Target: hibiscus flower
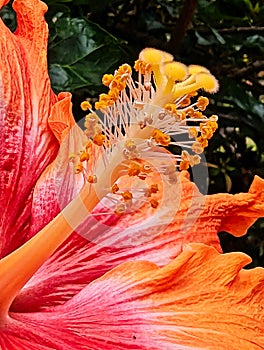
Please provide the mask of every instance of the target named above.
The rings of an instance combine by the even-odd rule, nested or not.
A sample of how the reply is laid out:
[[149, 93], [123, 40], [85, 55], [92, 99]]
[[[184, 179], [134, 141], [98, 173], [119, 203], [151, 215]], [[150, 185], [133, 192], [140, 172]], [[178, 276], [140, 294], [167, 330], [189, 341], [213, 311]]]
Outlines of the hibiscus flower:
[[[260, 216], [264, 214], [263, 196], [263, 180], [256, 177], [247, 194], [203, 196], [189, 179], [185, 169], [200, 162], [201, 153], [217, 126], [215, 116], [208, 118], [201, 114], [207, 103], [206, 98], [198, 98], [196, 102], [190, 102], [200, 88], [213, 93], [217, 88], [217, 82], [205, 68], [194, 66], [187, 67], [177, 62], [168, 54], [152, 49], [143, 50], [135, 66], [139, 73], [138, 87], [133, 83], [129, 65], [121, 66], [114, 75], [105, 75], [102, 82], [109, 87], [109, 93], [101, 95], [95, 107], [102, 112], [100, 120], [86, 101], [82, 106], [90, 110], [86, 119], [84, 132], [77, 126], [71, 113], [71, 95], [63, 92], [57, 96], [51, 91], [46, 62], [47, 26], [43, 17], [47, 7], [38, 0], [15, 0], [13, 5], [17, 15], [17, 30], [12, 34], [1, 21], [0, 62], [1, 149], [0, 166], [1, 191], [0, 270], [0, 349], [60, 349], [260, 349], [264, 348], [263, 269], [242, 270], [251, 259], [242, 253], [222, 254], [216, 233], [223, 229], [239, 236]], [[187, 148], [181, 154], [173, 155], [160, 148], [171, 144]], [[183, 141], [180, 135], [188, 132], [190, 139]], [[188, 118], [192, 118], [196, 126], [188, 126]], [[151, 85], [153, 73], [156, 86]], [[8, 1], [0, 1], [1, 8]]]

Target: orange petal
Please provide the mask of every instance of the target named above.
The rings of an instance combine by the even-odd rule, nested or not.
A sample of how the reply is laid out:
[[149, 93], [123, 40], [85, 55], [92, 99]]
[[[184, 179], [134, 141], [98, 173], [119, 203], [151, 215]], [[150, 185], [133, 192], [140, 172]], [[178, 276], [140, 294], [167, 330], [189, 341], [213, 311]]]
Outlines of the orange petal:
[[[155, 264], [145, 261], [124, 263], [90, 284], [68, 302], [44, 313], [14, 313], [9, 316], [15, 319], [2, 330], [0, 342], [7, 341], [11, 344], [20, 341], [32, 341], [32, 349], [44, 344], [59, 350], [70, 349], [70, 345], [75, 349], [115, 350], [119, 349], [170, 350], [224, 349], [233, 350], [261, 350], [264, 346], [264, 271], [261, 267], [250, 270], [241, 270], [251, 259], [242, 253], [219, 254], [214, 248], [201, 244], [189, 244], [176, 259], [166, 266], [159, 268]], [[15, 330], [19, 326], [19, 333]]]
[[0, 9], [7, 4], [10, 0], [1, 0], [0, 3]]
[[[234, 196], [226, 195], [223, 199], [222, 205], [215, 206], [215, 215], [218, 215], [222, 217], [221, 225], [220, 230], [230, 232], [234, 235], [238, 237], [244, 235], [249, 227], [254, 224], [257, 218], [264, 217], [264, 180], [257, 176], [255, 176], [253, 181], [250, 187], [248, 194], [242, 193], [238, 194]], [[215, 195], [209, 198], [209, 201], [215, 199], [220, 200], [219, 195]]]
[[[177, 184], [168, 187], [167, 192], [168, 200], [158, 208], [154, 209], [147, 205], [129, 215], [119, 216], [112, 214], [87, 219], [78, 230], [84, 236], [72, 235], [40, 269], [32, 278], [16, 298], [13, 305], [14, 310], [36, 310], [49, 308], [50, 305], [60, 304], [74, 295], [86, 284], [101, 276], [106, 272], [124, 262], [133, 260], [148, 260], [162, 267], [181, 253], [184, 244], [191, 242], [199, 242], [214, 246], [217, 250], [221, 251], [217, 233], [222, 230], [223, 225], [230, 217], [229, 207], [238, 214], [240, 209], [245, 210], [252, 214], [252, 218], [245, 218], [243, 230], [247, 227], [258, 217], [264, 215], [263, 186], [263, 180], [256, 178], [252, 185], [255, 190], [245, 194], [232, 195], [224, 194], [203, 196], [189, 179], [186, 173], [182, 172]], [[41, 203], [40, 210], [36, 209], [36, 213], [49, 213], [56, 208], [53, 201], [45, 204], [46, 196], [53, 191], [45, 192], [44, 185], [41, 202], [37, 196], [36, 204]], [[45, 218], [45, 214], [37, 214], [34, 227], [43, 222], [41, 218]], [[105, 207], [102, 202], [95, 210], [98, 214], [105, 211]], [[246, 203], [241, 201], [241, 197], [249, 199]], [[163, 194], [161, 188], [157, 195]], [[63, 189], [60, 195], [63, 199]], [[230, 232], [234, 228], [230, 226]]]
[[[184, 242], [201, 242], [213, 246], [221, 252], [221, 248], [217, 234], [224, 230], [236, 236], [241, 236], [245, 234], [250, 226], [259, 218], [264, 216], [264, 180], [255, 175], [255, 177], [248, 193], [241, 193], [233, 195], [225, 193], [216, 194], [212, 195], [208, 195], [202, 198], [193, 184], [189, 182], [188, 177], [183, 178], [186, 174], [182, 173], [181, 176], [183, 183], [183, 191], [188, 194], [187, 197], [182, 196], [182, 205], [186, 207], [185, 215], [185, 219], [181, 228]], [[173, 234], [179, 231], [174, 222], [169, 228]], [[193, 192], [193, 197], [190, 196]]]

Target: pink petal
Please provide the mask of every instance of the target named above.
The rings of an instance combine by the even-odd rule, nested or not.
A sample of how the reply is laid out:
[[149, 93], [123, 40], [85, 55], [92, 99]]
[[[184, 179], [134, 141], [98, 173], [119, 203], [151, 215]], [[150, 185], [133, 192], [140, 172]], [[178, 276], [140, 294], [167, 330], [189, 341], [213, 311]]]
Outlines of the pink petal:
[[189, 244], [178, 257], [169, 264], [161, 268], [152, 263], [144, 261], [124, 263], [90, 284], [65, 304], [41, 313], [12, 313], [10, 322], [1, 333], [0, 344], [4, 350], [12, 349], [11, 345], [3, 348], [6, 341], [11, 343], [21, 341], [21, 349], [26, 349], [25, 341], [32, 342], [30, 349], [37, 349], [41, 345], [59, 350], [76, 349], [112, 350], [123, 349], [151, 349], [155, 350], [198, 349], [261, 350], [264, 346], [264, 270], [260, 268], [252, 270], [241, 270], [251, 259], [242, 253], [219, 254], [214, 248], [200, 244]]
[[52, 105], [58, 100], [51, 90], [47, 69], [46, 53], [48, 31], [44, 18], [44, 14], [47, 8], [42, 2], [35, 0], [16, 0], [13, 5], [17, 15], [17, 30], [13, 35], [0, 20], [1, 39], [0, 44], [0, 91], [1, 95], [0, 106], [0, 123], [1, 127], [0, 144], [0, 180], [1, 184], [0, 195], [0, 204], [3, 209], [1, 215], [0, 241], [1, 239], [0, 256], [4, 256], [17, 247], [21, 245], [29, 228], [29, 224], [32, 195], [32, 189], [40, 175], [49, 163], [55, 158], [58, 148], [58, 144], [48, 124], [48, 119]]

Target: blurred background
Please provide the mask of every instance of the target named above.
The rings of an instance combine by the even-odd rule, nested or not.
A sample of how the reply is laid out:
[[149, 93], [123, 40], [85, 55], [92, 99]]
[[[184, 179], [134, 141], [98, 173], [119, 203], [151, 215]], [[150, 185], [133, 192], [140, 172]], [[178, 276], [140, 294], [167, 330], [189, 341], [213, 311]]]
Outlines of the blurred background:
[[[210, 97], [209, 114], [217, 114], [219, 118], [219, 127], [205, 152], [209, 174], [208, 182], [209, 193], [226, 192], [230, 193], [247, 192], [255, 174], [264, 178], [264, 16], [264, 2], [252, 0], [96, 0], [45, 0], [49, 8], [46, 17], [50, 31], [48, 51], [49, 72], [53, 88], [56, 93], [63, 91], [71, 91], [73, 95], [73, 107], [76, 120], [82, 119], [83, 114], [79, 106], [84, 98], [96, 99], [99, 93], [105, 92], [100, 79], [104, 73], [112, 73], [118, 65], [125, 62], [132, 65], [143, 47], [153, 47], [171, 52], [176, 59], [186, 64], [198, 64], [206, 66], [220, 81], [220, 91], [216, 94]], [[219, 234], [224, 252], [242, 251], [250, 255], [254, 261], [247, 267], [264, 266], [264, 219], [259, 219], [249, 230], [247, 235], [237, 239], [224, 231]], [[10, 3], [0, 11], [0, 16], [13, 32], [16, 27], [16, 18]]]

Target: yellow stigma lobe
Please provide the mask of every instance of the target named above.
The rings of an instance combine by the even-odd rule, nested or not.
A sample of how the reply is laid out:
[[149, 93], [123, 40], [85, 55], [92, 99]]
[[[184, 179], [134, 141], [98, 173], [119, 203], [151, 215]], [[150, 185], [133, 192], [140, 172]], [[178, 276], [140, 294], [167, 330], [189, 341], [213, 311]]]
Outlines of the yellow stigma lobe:
[[171, 62], [164, 64], [164, 73], [168, 78], [173, 80], [174, 81], [180, 81], [186, 78], [188, 70], [187, 71], [187, 66], [179, 62]]
[[162, 63], [167, 62], [173, 61], [173, 56], [166, 52], [159, 50], [151, 48], [144, 48], [146, 49], [142, 50], [139, 56], [139, 59], [142, 61], [147, 63], [151, 65], [158, 65]]
[[196, 82], [201, 88], [207, 92], [212, 93], [214, 93], [218, 91], [219, 86], [217, 81], [214, 76], [209, 73], [204, 73], [206, 72], [197, 74], [196, 78]]

